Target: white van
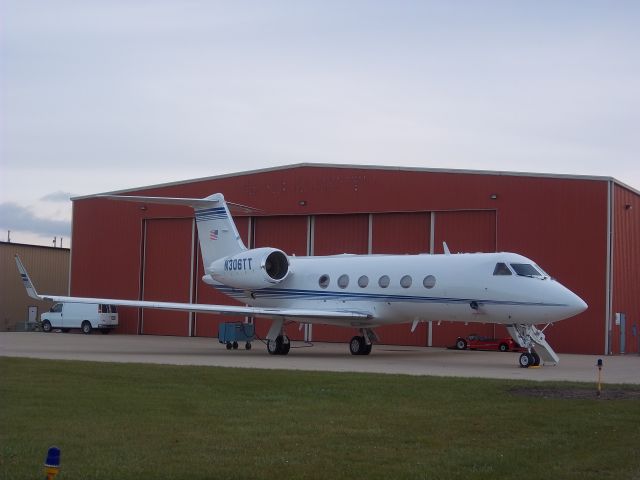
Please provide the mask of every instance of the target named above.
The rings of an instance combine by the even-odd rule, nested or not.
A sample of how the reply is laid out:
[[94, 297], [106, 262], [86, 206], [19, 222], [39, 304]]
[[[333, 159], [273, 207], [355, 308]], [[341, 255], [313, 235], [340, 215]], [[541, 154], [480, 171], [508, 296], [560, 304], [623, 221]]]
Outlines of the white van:
[[84, 334], [89, 334], [94, 329], [98, 329], [103, 333], [108, 333], [118, 326], [118, 313], [115, 305], [78, 303], [56, 303], [49, 311], [41, 315], [42, 327], [45, 332], [50, 332], [52, 329], [57, 328], [67, 331], [73, 328], [80, 328]]

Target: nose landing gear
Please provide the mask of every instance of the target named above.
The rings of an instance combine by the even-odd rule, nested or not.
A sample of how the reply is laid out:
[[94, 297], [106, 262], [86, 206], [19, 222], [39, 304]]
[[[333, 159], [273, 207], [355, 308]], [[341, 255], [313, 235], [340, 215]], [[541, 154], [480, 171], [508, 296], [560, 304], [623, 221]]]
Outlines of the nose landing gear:
[[519, 366], [523, 368], [545, 364], [557, 365], [559, 362], [559, 358], [555, 352], [546, 340], [543, 331], [530, 324], [515, 324], [506, 326], [508, 331], [515, 342], [522, 347], [527, 349], [527, 352], [521, 354], [519, 358]]

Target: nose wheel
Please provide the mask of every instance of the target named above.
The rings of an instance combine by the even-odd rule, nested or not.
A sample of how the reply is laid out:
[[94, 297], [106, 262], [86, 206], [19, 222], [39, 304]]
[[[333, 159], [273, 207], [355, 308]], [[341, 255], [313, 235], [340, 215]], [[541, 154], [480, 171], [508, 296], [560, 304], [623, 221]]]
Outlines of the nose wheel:
[[536, 352], [532, 350], [531, 352], [522, 353], [519, 359], [519, 366], [522, 368], [528, 368], [532, 366], [540, 366], [540, 357]]

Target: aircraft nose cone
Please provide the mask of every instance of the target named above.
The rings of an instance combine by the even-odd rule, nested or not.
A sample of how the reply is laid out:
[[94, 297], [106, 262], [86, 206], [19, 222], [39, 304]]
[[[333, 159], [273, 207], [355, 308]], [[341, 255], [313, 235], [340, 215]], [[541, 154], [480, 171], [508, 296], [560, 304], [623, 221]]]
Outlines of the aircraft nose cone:
[[588, 306], [580, 297], [572, 292], [570, 292], [570, 297], [568, 303], [571, 315], [576, 315], [586, 310]]

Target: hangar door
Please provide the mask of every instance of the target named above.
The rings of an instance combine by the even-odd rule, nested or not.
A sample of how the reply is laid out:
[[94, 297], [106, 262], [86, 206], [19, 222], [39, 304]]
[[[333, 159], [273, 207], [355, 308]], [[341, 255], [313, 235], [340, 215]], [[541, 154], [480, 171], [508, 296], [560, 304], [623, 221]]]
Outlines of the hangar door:
[[[190, 302], [193, 285], [192, 280], [192, 267], [194, 259], [194, 222], [192, 218], [168, 218], [164, 219], [146, 219], [143, 224], [142, 287], [142, 300], [152, 300], [182, 302]], [[190, 319], [192, 315], [188, 312], [166, 311], [151, 309], [142, 309], [140, 327], [140, 333], [145, 334], [189, 336], [190, 332]]]

